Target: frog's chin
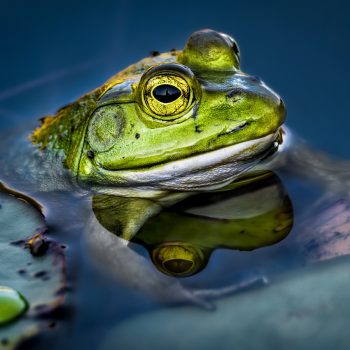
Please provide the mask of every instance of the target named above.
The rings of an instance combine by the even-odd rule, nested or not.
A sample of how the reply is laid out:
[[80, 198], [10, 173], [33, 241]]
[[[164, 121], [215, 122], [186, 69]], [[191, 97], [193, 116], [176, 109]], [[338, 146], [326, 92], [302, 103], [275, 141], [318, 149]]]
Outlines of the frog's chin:
[[216, 189], [226, 185], [258, 163], [262, 159], [268, 155], [272, 148], [276, 147], [277, 132], [263, 137], [247, 141], [197, 155], [178, 160], [160, 164], [146, 168], [141, 168], [130, 170], [109, 170], [101, 168], [97, 169], [93, 175], [94, 179], [93, 183], [89, 183], [89, 188], [100, 193], [112, 194], [121, 196], [154, 197], [160, 196], [171, 191], [177, 191], [192, 192]]

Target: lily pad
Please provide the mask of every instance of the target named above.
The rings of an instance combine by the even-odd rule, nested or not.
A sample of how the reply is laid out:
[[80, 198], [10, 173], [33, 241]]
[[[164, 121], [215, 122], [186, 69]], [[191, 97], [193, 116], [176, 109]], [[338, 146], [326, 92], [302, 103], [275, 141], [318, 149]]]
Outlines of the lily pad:
[[32, 201], [28, 201], [27, 197], [12, 191], [1, 190], [0, 195], [0, 317], [0, 349], [13, 349], [21, 342], [37, 334], [43, 330], [52, 327], [52, 312], [64, 301], [64, 291], [66, 286], [65, 269], [65, 263], [63, 249], [59, 244], [46, 237], [43, 233], [46, 229], [44, 218], [39, 210], [40, 206], [34, 206]]

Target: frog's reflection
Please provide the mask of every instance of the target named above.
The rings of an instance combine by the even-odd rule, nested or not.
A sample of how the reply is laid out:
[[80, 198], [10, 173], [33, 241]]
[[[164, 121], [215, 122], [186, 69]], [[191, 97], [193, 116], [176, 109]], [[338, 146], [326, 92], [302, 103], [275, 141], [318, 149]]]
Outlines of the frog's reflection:
[[139, 198], [127, 198], [108, 195], [96, 195], [93, 199], [93, 210], [98, 221], [109, 231], [121, 237], [142, 245], [149, 251], [153, 263], [159, 271], [171, 276], [184, 277], [195, 274], [205, 268], [213, 251], [218, 248], [222, 248], [247, 251], [274, 244], [285, 238], [291, 230], [293, 222], [293, 211], [291, 201], [282, 183], [274, 173], [270, 172], [256, 173], [252, 176], [244, 178], [218, 191], [191, 195], [177, 196], [175, 200], [156, 202]]

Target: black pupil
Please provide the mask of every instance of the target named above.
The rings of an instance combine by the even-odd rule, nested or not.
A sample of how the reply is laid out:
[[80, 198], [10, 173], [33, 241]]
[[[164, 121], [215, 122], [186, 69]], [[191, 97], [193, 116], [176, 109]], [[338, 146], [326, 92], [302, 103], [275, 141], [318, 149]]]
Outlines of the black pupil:
[[169, 103], [174, 101], [180, 97], [181, 93], [179, 89], [174, 86], [166, 84], [164, 84], [156, 87], [153, 91], [153, 96], [159, 101], [163, 103]]

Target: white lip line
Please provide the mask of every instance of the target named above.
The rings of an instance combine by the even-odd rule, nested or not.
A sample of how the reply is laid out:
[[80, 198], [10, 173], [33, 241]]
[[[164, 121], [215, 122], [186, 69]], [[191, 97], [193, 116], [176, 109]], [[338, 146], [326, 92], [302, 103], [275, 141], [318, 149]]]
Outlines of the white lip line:
[[152, 175], [163, 176], [169, 178], [169, 174], [174, 177], [179, 176], [183, 176], [184, 174], [193, 173], [201, 169], [208, 168], [218, 165], [245, 159], [247, 156], [246, 151], [253, 147], [257, 148], [257, 153], [262, 152], [275, 140], [277, 133], [273, 133], [257, 139], [250, 140], [230, 146], [224, 147], [216, 150], [203, 153], [198, 155], [192, 156], [186, 158], [158, 164], [148, 168], [123, 169], [117, 170], [110, 170], [103, 168], [98, 168], [102, 172], [111, 175], [121, 173], [123, 178], [134, 177], [137, 173], [146, 175], [152, 177]]

